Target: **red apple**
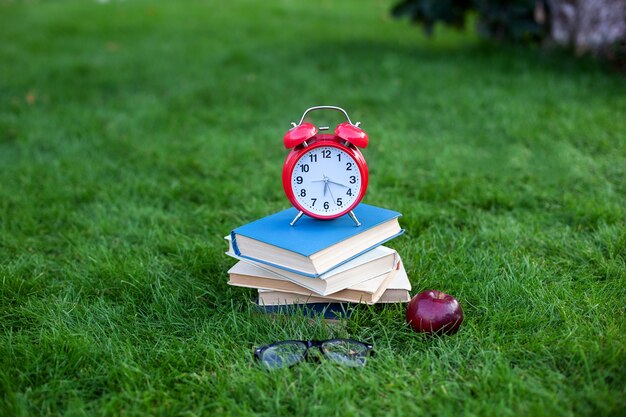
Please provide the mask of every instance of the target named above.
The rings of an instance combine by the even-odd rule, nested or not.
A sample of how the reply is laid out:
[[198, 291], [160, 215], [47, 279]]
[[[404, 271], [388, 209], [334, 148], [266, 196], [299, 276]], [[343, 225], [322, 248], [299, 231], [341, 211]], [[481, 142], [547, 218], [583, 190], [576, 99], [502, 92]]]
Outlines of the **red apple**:
[[428, 290], [415, 295], [410, 302], [406, 314], [406, 320], [415, 331], [431, 334], [446, 334], [450, 335], [457, 332], [463, 320], [463, 314], [461, 306], [455, 298], [445, 293], [435, 290]]

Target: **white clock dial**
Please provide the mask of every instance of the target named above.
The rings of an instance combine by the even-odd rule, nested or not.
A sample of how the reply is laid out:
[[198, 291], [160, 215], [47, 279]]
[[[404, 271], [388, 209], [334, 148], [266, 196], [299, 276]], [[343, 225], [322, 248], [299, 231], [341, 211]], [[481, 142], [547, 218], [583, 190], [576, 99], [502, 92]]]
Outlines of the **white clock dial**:
[[346, 152], [337, 148], [329, 146], [321, 146], [304, 153], [295, 165], [291, 178], [291, 187], [296, 200], [306, 209], [321, 216], [332, 216], [343, 212], [352, 205], [361, 192], [362, 180], [356, 161]]

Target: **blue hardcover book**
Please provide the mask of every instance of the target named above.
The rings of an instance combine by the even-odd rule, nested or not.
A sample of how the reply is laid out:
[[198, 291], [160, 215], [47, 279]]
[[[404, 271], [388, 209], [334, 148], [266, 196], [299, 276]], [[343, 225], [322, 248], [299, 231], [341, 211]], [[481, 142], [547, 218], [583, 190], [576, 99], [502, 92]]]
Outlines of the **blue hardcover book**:
[[331, 220], [319, 220], [304, 216], [292, 227], [290, 223], [298, 212], [294, 207], [266, 217], [235, 229], [231, 233], [231, 240], [234, 252], [238, 256], [310, 277], [317, 277], [403, 233], [398, 221], [401, 214], [395, 211], [364, 204], [360, 204], [353, 211], [360, 221], [362, 226], [357, 227], [350, 217], [344, 216]]

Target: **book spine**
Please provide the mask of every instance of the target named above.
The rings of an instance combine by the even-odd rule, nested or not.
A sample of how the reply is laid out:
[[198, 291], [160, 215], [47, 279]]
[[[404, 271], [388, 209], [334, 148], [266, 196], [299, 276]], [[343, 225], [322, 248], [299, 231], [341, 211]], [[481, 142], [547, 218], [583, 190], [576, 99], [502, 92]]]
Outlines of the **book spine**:
[[237, 256], [241, 256], [241, 253], [238, 247], [236, 240], [236, 235], [234, 231], [231, 231], [231, 241], [232, 247], [234, 251]]

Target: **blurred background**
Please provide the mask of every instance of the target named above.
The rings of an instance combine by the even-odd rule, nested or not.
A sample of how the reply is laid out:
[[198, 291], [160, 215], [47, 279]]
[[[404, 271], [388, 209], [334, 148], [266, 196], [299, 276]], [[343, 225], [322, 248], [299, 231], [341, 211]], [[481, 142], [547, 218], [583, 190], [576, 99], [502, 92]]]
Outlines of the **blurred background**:
[[[41, 214], [53, 209], [59, 191], [72, 201], [71, 210], [100, 210], [98, 202], [125, 196], [117, 210], [131, 211], [135, 199], [160, 208], [188, 204], [205, 217], [183, 210], [174, 221], [184, 224], [214, 224], [221, 235], [244, 217], [287, 205], [280, 183], [280, 170], [286, 150], [281, 145], [282, 135], [307, 107], [320, 104], [341, 106], [370, 133], [371, 146], [366, 152], [373, 178], [366, 201], [434, 215], [444, 207], [451, 210], [477, 205], [486, 209], [508, 209], [526, 205], [552, 207], [567, 205], [579, 217], [601, 192], [622, 192], [625, 120], [624, 77], [606, 57], [617, 50], [623, 38], [623, 2], [589, 2], [604, 5], [589, 11], [570, 2], [517, 1], [513, 2], [431, 1], [303, 2], [285, 0], [265, 3], [243, 0], [229, 2], [73, 1], [4, 1], [0, 5], [2, 12], [0, 147], [3, 166], [15, 172], [4, 185], [8, 201], [21, 198], [25, 191], [40, 192]], [[600, 46], [575, 27], [561, 31], [572, 14], [580, 24], [587, 12], [607, 34]], [[601, 203], [618, 204], [613, 195]], [[105, 212], [86, 214], [108, 217]], [[70, 216], [60, 209], [59, 218]], [[608, 22], [596, 19], [599, 12]]]

